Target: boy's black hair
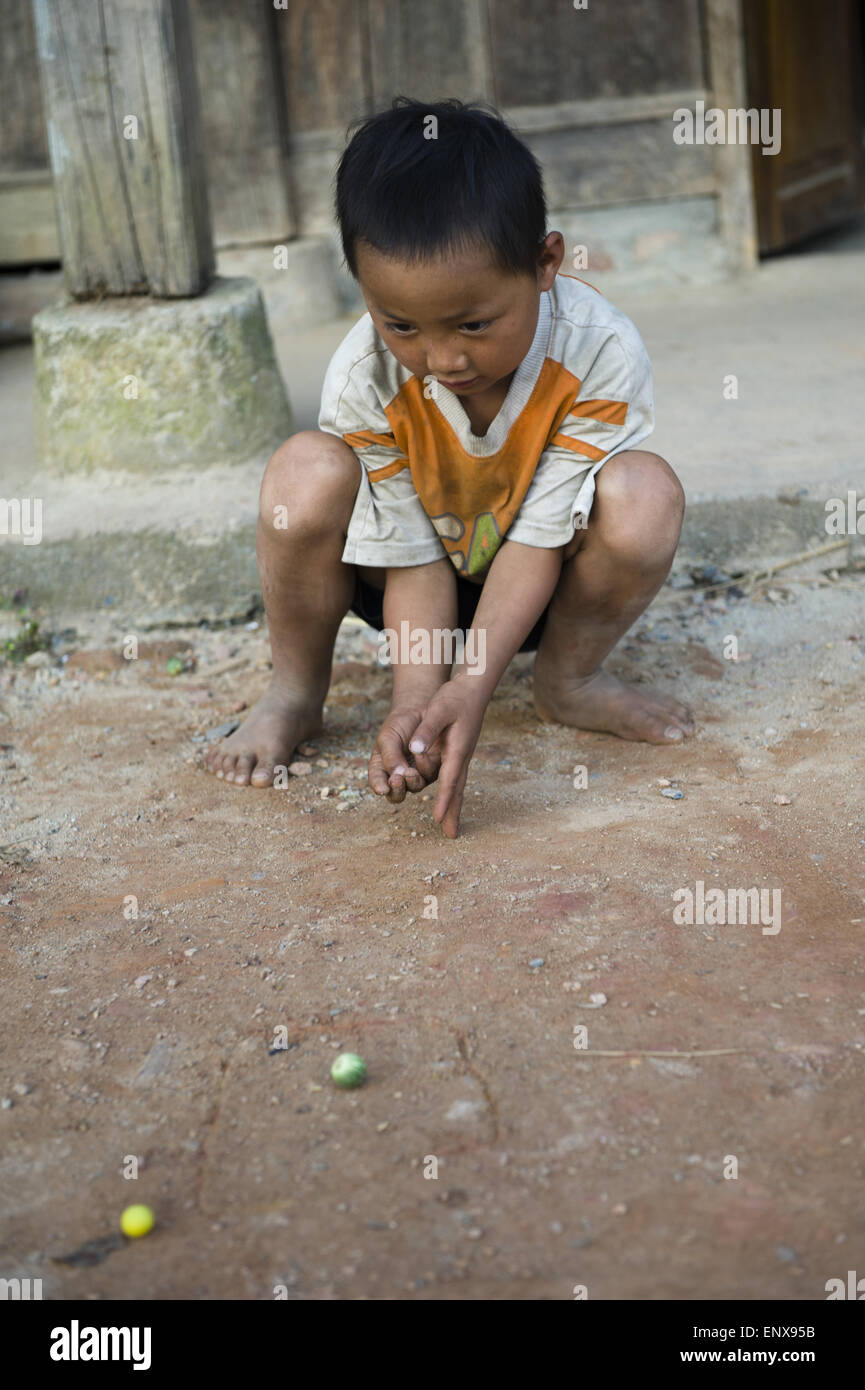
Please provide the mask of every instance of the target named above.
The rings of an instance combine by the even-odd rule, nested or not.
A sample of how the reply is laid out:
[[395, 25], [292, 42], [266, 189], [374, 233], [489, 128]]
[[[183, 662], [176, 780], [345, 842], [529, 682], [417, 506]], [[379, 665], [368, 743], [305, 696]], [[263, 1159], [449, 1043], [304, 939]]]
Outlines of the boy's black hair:
[[[352, 274], [357, 277], [356, 247], [363, 240], [381, 253], [412, 261], [479, 245], [487, 249], [498, 269], [511, 273], [535, 273], [540, 245], [546, 235], [546, 209], [541, 170], [535, 158], [492, 107], [453, 99], [427, 103], [398, 95], [390, 108], [363, 121], [342, 155], [336, 175], [336, 212], [346, 262]], [[435, 139], [424, 135], [436, 129], [429, 119], [434, 116], [438, 127]]]

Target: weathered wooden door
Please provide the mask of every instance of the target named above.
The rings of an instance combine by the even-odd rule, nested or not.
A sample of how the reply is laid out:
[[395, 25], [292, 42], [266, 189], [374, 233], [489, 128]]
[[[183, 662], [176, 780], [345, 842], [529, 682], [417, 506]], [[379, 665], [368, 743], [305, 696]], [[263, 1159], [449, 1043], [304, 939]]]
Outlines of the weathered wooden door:
[[828, 229], [865, 210], [865, 186], [862, 10], [855, 0], [749, 0], [743, 7], [746, 39], [748, 107], [781, 109], [781, 146], [778, 154], [764, 155], [759, 146], [752, 147], [752, 165], [760, 251], [780, 250], [813, 234]]

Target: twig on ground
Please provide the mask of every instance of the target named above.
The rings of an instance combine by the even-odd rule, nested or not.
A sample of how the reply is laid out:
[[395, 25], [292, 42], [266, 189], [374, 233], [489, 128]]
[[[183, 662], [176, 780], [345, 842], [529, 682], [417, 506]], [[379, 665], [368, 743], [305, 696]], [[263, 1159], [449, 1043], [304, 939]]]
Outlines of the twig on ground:
[[753, 585], [769, 579], [776, 573], [782, 570], [835, 551], [842, 548], [847, 548], [848, 541], [842, 540], [831, 542], [813, 549], [800, 552], [764, 569], [760, 569], [752, 572], [741, 582]]
[[578, 1055], [583, 1056], [615, 1057], [644, 1056], [658, 1058], [690, 1058], [729, 1055], [744, 1053], [747, 1049], [735, 1048], [695, 1051], [658, 1051], [637, 1049], [617, 1050], [578, 1050]]

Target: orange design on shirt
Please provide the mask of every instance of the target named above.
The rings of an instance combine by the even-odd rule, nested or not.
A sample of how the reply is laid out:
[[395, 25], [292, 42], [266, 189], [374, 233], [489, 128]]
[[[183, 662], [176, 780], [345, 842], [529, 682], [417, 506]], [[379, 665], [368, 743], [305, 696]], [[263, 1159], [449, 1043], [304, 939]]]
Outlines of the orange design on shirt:
[[575, 402], [568, 414], [578, 417], [589, 417], [619, 426], [624, 426], [626, 419], [628, 402], [598, 399]]
[[[384, 409], [393, 431], [393, 442], [408, 461], [415, 490], [458, 571], [463, 577], [480, 582], [523, 502], [542, 455], [554, 438], [573, 407], [582, 383], [553, 358], [545, 358], [528, 401], [497, 452], [483, 457], [468, 453], [434, 401], [424, 398], [422, 382], [413, 376]], [[584, 451], [593, 457], [601, 452], [584, 445]]]

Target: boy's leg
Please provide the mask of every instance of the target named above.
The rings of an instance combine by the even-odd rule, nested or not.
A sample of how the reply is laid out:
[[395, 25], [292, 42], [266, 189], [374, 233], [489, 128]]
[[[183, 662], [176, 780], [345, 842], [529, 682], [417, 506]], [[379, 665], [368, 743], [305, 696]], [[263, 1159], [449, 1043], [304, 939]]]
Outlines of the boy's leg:
[[261, 485], [257, 539], [258, 565], [272, 649], [273, 673], [270, 687], [235, 733], [212, 749], [206, 761], [211, 771], [238, 785], [268, 786], [273, 782], [274, 766], [288, 763], [299, 741], [321, 732], [321, 712], [330, 683], [333, 647], [338, 627], [352, 600], [356, 569], [340, 560], [360, 478], [360, 467], [354, 451], [334, 435], [310, 429], [293, 436], [276, 451], [268, 465]]
[[560, 580], [551, 603], [534, 668], [535, 706], [542, 717], [583, 729], [610, 732], [627, 739], [671, 744], [694, 730], [691, 712], [672, 696], [621, 681], [601, 670], [601, 663], [659, 590], [671, 566], [679, 538], [684, 507], [683, 489], [669, 465], [656, 454], [633, 450], [619, 453], [596, 474], [596, 494], [588, 525], [567, 547]]

